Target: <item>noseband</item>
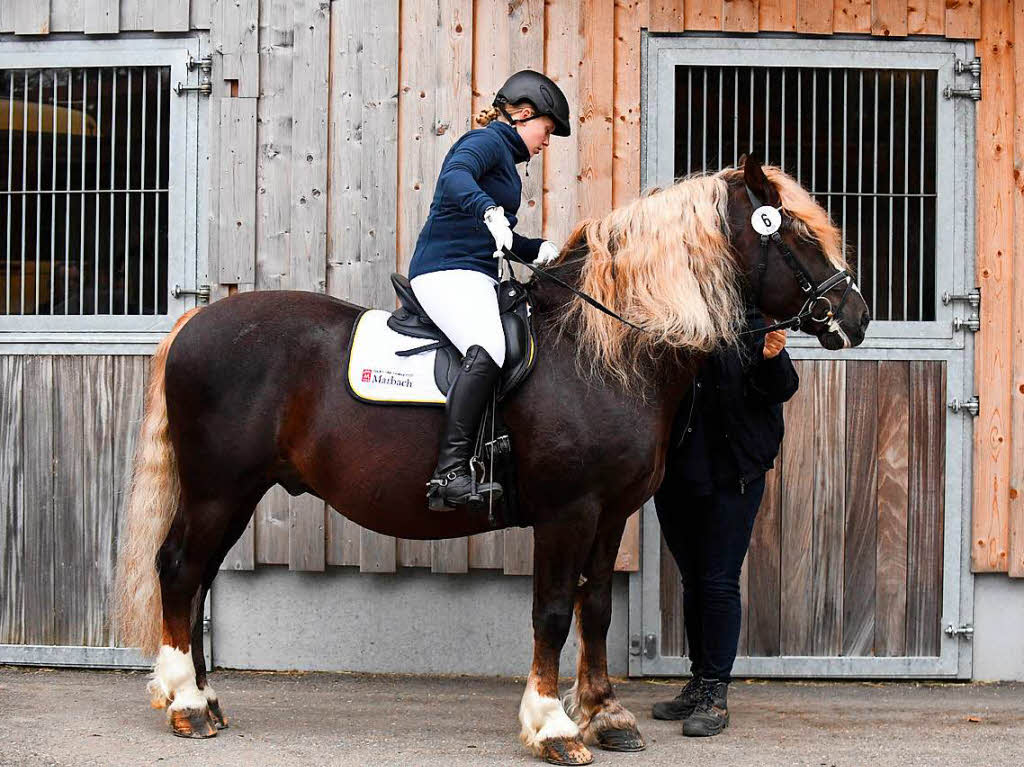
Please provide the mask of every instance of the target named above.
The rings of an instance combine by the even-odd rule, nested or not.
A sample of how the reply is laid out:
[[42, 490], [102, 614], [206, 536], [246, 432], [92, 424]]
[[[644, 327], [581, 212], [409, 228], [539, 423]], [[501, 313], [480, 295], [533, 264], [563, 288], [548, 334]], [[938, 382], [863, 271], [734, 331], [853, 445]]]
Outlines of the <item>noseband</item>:
[[[745, 185], [747, 194], [756, 212], [765, 207], [778, 212], [778, 219], [774, 220], [767, 210], [763, 214], [764, 232], [756, 227], [760, 237], [761, 256], [758, 264], [753, 271], [758, 272], [759, 276], [755, 298], [755, 305], [760, 302], [767, 265], [767, 252], [769, 243], [773, 243], [782, 256], [783, 260], [791, 269], [805, 298], [804, 303], [798, 313], [789, 319], [764, 328], [760, 328], [746, 333], [762, 333], [784, 328], [797, 330], [805, 318], [819, 324], [827, 324], [829, 330], [848, 340], [837, 319], [847, 300], [851, 290], [860, 292], [849, 270], [840, 270], [815, 286], [809, 272], [796, 258], [781, 236], [779, 230], [782, 224], [781, 209], [766, 205]], [[845, 281], [847, 287], [835, 309], [826, 294]]]

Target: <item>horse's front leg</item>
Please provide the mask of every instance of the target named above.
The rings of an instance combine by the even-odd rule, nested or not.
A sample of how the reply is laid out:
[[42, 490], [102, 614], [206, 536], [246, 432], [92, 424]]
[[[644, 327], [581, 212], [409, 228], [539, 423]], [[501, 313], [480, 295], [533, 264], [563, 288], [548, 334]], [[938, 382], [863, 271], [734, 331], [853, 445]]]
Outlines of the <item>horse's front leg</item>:
[[635, 717], [617, 699], [608, 678], [606, 640], [611, 620], [613, 572], [625, 520], [600, 529], [590, 559], [585, 566], [576, 592], [575, 609], [579, 642], [576, 683], [566, 698], [566, 707], [573, 716], [586, 743], [595, 743], [606, 750], [621, 751], [637, 751], [645, 749], [645, 743], [639, 731]]
[[533, 627], [534, 631], [534, 649], [532, 665], [520, 707], [521, 739], [534, 753], [552, 764], [569, 765], [589, 764], [594, 757], [584, 744], [578, 726], [566, 713], [560, 700], [558, 686], [559, 657], [570, 627], [574, 592], [585, 559], [593, 539], [596, 526], [596, 513], [561, 515], [559, 522], [535, 526]]

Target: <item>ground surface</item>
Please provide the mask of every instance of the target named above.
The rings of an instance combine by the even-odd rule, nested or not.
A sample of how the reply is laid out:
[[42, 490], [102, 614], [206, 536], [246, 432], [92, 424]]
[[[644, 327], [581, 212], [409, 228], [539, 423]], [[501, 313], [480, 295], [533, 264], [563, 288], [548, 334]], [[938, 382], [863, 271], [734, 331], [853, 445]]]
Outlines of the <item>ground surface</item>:
[[[143, 673], [32, 669], [0, 667], [0, 764], [5, 765], [297, 765], [438, 765], [539, 764], [520, 747], [516, 717], [523, 681], [504, 678], [436, 677], [219, 671], [211, 677], [231, 725], [212, 740], [193, 741], [172, 737], [164, 722], [164, 712], [148, 709]], [[651, 720], [650, 704], [676, 694], [677, 684], [660, 681], [618, 681], [619, 697], [637, 716], [649, 746], [646, 752], [628, 755], [596, 751], [594, 764], [627, 767], [703, 765], [803, 765], [830, 767], [900, 765], [1016, 765], [1024, 763], [1024, 685], [982, 685], [911, 683], [862, 683], [736, 682], [729, 697], [733, 724], [723, 735], [703, 740], [683, 739], [678, 723]]]

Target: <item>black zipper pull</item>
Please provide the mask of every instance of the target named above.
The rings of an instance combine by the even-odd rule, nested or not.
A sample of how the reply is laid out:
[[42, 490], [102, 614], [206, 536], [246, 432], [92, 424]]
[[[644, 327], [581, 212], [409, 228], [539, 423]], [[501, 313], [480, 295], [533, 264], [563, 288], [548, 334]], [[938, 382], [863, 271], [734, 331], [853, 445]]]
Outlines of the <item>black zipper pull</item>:
[[745, 481], [742, 477], [740, 480], [740, 494], [744, 494], [745, 492]]
[[529, 163], [532, 158], [528, 158], [526, 162], [525, 169], [525, 174], [528, 178], [529, 177], [528, 166], [529, 168]]

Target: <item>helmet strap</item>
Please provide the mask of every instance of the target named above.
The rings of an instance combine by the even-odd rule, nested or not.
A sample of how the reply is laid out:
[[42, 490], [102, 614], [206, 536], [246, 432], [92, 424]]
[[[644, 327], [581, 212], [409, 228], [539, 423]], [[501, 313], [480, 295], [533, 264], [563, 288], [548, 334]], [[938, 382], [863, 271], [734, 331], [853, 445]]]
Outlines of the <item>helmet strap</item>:
[[518, 123], [523, 123], [541, 116], [543, 115], [534, 114], [532, 117], [518, 119], [512, 118], [505, 108], [505, 102], [495, 102], [495, 105], [504, 117], [508, 120], [510, 124], [514, 126]]

